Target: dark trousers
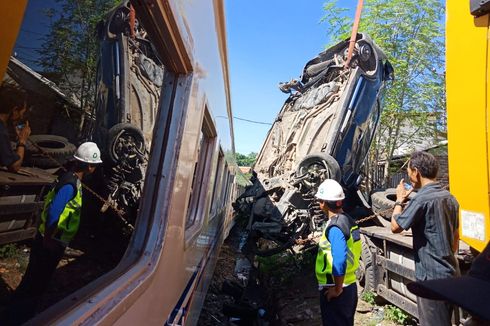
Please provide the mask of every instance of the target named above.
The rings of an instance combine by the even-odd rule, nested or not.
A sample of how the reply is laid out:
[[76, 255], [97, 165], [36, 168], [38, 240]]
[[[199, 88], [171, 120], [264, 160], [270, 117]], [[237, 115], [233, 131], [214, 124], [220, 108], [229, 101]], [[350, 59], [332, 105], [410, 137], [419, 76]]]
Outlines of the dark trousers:
[[431, 300], [419, 297], [417, 297], [417, 307], [419, 316], [419, 320], [420, 326], [441, 326], [452, 325], [451, 318], [452, 314], [453, 306], [446, 302], [445, 301]]
[[323, 326], [350, 326], [354, 325], [354, 317], [358, 299], [356, 282], [355, 283], [343, 288], [343, 291], [339, 297], [334, 298], [327, 302], [326, 294], [326, 289], [320, 290], [320, 303]]
[[31, 249], [28, 266], [21, 282], [13, 294], [11, 301], [6, 313], [5, 325], [20, 325], [34, 316], [36, 309], [41, 298], [46, 290], [59, 262], [63, 256], [65, 246], [59, 242], [53, 241], [52, 246], [48, 247], [43, 246], [43, 236], [38, 233], [36, 236]]

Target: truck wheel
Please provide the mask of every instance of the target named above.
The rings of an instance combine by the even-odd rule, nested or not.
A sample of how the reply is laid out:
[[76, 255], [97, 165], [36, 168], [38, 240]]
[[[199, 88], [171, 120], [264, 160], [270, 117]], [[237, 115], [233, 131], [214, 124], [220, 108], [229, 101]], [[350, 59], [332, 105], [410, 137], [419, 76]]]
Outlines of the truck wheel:
[[[72, 156], [76, 150], [76, 146], [71, 143], [64, 137], [53, 135], [33, 135], [29, 137], [30, 142], [28, 142], [26, 150], [30, 152], [30, 158], [29, 162], [34, 166], [42, 168], [56, 168], [66, 163], [66, 160]], [[37, 147], [41, 149], [40, 151]]]
[[374, 271], [372, 253], [369, 246], [370, 241], [365, 235], [361, 235], [361, 240], [362, 246], [361, 257], [358, 270], [356, 275], [359, 281], [360, 285], [364, 288], [363, 292], [368, 291], [375, 291], [376, 283]]
[[327, 178], [333, 179], [340, 182], [341, 178], [341, 172], [340, 167], [337, 161], [331, 156], [325, 153], [316, 153], [305, 156], [301, 162], [298, 165], [296, 169], [296, 178], [304, 175], [312, 170], [315, 170], [319, 168], [327, 169], [328, 173]]
[[113, 126], [108, 133], [108, 140], [107, 153], [110, 160], [113, 164], [118, 164], [122, 158], [128, 155], [132, 155], [131, 151], [138, 151], [144, 155], [146, 148], [144, 137], [140, 129], [128, 123], [121, 123]]

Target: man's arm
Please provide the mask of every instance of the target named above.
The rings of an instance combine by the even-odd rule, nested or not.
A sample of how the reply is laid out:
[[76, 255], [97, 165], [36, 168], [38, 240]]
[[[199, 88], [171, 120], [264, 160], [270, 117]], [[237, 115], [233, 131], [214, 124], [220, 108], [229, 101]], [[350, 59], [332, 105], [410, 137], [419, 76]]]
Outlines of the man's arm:
[[454, 232], [453, 237], [453, 244], [452, 249], [454, 254], [457, 254], [459, 249], [459, 231], [457, 228]]
[[329, 301], [333, 298], [338, 297], [343, 291], [343, 283], [347, 265], [347, 250], [348, 252], [347, 243], [345, 237], [340, 228], [334, 226], [329, 229], [327, 236], [332, 248], [332, 254], [333, 260], [332, 273], [335, 285], [334, 287], [328, 289], [327, 296], [327, 300]]
[[396, 189], [396, 202], [394, 207], [392, 216], [391, 221], [391, 231], [394, 233], [400, 233], [405, 229], [405, 225], [411, 225], [415, 216], [416, 211], [412, 212], [412, 214], [407, 214], [409, 215], [402, 218], [408, 222], [404, 225], [401, 226], [397, 220], [404, 210], [403, 205], [404, 205], [413, 189], [406, 190], [404, 184], [404, 179], [401, 180]]
[[25, 155], [25, 147], [27, 140], [30, 135], [31, 131], [28, 121], [27, 120], [25, 126], [21, 129], [15, 128], [18, 138], [18, 144], [16, 150], [16, 154], [18, 155], [19, 159], [10, 165], [8, 167], [9, 171], [16, 172], [20, 169]]
[[8, 166], [8, 170], [12, 172], [17, 172], [21, 167], [22, 163], [24, 159], [25, 153], [25, 144], [19, 143], [19, 144], [16, 149], [16, 153], [19, 158], [18, 160]]
[[391, 231], [394, 233], [399, 233], [403, 231], [403, 229], [397, 222], [395, 218], [401, 214], [403, 210], [403, 207], [400, 205], [395, 205], [392, 216], [391, 221]]

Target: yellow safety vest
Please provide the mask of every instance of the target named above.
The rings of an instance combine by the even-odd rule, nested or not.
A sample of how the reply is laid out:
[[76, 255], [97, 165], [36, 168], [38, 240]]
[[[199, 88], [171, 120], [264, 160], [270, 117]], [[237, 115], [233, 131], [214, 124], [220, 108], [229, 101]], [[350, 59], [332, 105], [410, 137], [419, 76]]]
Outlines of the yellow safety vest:
[[331, 227], [336, 226], [340, 228], [347, 242], [347, 262], [346, 271], [344, 277], [344, 286], [347, 286], [356, 282], [356, 271], [359, 266], [359, 261], [361, 253], [361, 244], [359, 227], [355, 223], [352, 218], [344, 214], [338, 214], [329, 220], [322, 234], [319, 245], [315, 268], [317, 280], [320, 286], [331, 285], [335, 285], [332, 273], [333, 260], [331, 248], [331, 245], [327, 237], [328, 232]]
[[[78, 230], [80, 222], [80, 214], [82, 203], [82, 194], [80, 181], [77, 178], [76, 183], [77, 192], [73, 199], [68, 202], [60, 215], [57, 226], [58, 230], [52, 237], [66, 244], [68, 244], [74, 237]], [[49, 191], [44, 200], [44, 206], [41, 215], [41, 222], [38, 229], [40, 233], [44, 236], [49, 208], [57, 192], [62, 187], [58, 185], [58, 186]]]

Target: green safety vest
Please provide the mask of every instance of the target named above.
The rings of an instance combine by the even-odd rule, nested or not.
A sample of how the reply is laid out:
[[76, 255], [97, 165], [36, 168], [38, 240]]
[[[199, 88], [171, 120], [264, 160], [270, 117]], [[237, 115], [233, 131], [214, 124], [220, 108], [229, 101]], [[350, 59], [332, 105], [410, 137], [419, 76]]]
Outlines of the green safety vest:
[[57, 226], [58, 230], [52, 237], [66, 244], [68, 244], [74, 237], [78, 230], [80, 222], [80, 214], [82, 203], [82, 194], [80, 181], [75, 177], [76, 179], [71, 178], [71, 182], [65, 182], [59, 183], [49, 191], [44, 200], [44, 206], [41, 215], [41, 222], [38, 229], [40, 233], [44, 236], [49, 208], [58, 190], [66, 184], [71, 184], [76, 185], [77, 190], [74, 198], [69, 201], [60, 215]]
[[361, 247], [360, 232], [359, 228], [355, 223], [353, 219], [347, 215], [343, 214], [338, 214], [329, 220], [322, 234], [319, 245], [315, 268], [317, 280], [320, 286], [329, 285], [335, 285], [332, 273], [333, 260], [331, 248], [331, 245], [327, 237], [328, 232], [331, 227], [336, 226], [340, 228], [347, 242], [347, 262], [346, 271], [344, 277], [344, 286], [347, 286], [356, 282], [356, 271], [359, 266], [359, 261], [361, 253]]

